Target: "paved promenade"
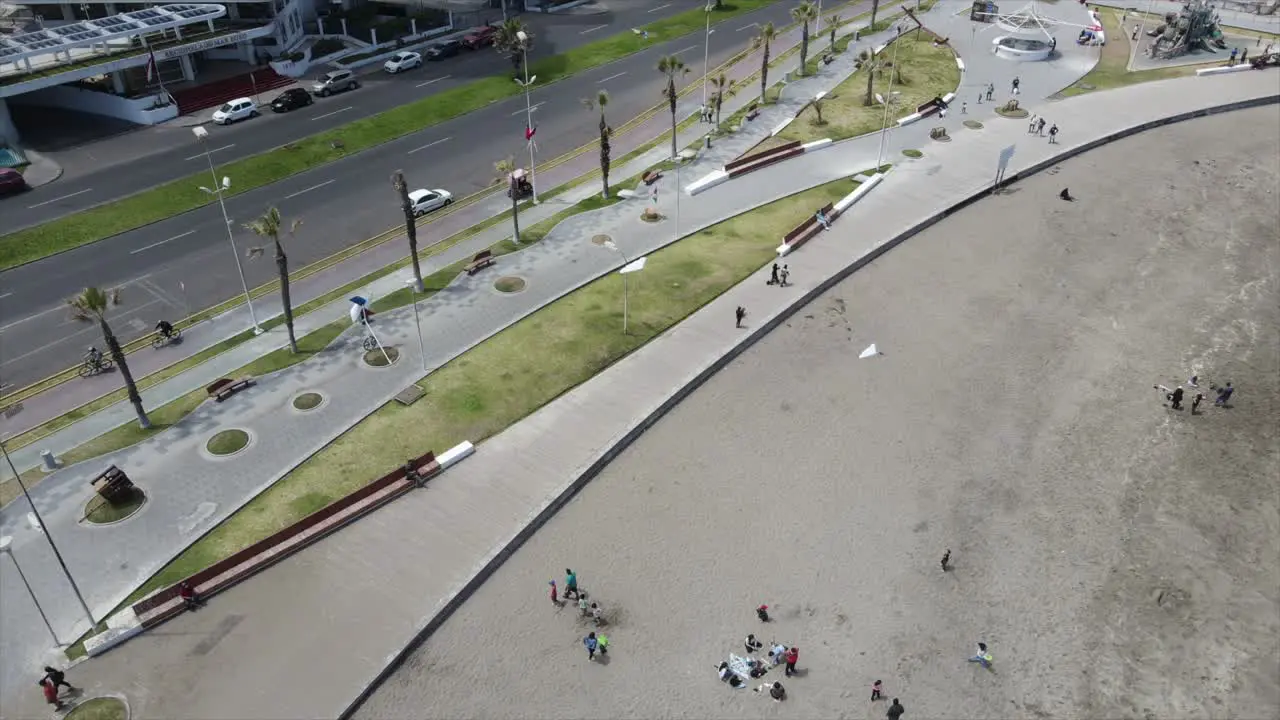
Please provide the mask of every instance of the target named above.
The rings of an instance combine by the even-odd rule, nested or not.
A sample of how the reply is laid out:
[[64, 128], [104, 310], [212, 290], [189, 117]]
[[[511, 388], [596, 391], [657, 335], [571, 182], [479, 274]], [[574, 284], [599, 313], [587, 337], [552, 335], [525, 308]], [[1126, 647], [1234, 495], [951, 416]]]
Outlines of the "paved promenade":
[[[176, 621], [76, 670], [78, 682], [97, 690], [127, 693], [136, 717], [292, 717], [337, 715], [419, 628], [424, 626], [535, 516], [668, 402], [668, 398], [769, 326], [770, 321], [897, 236], [990, 184], [1000, 150], [1014, 145], [1011, 174], [1130, 127], [1182, 113], [1278, 93], [1274, 73], [1247, 73], [1217, 78], [1185, 78], [1050, 103], [1024, 102], [1032, 112], [1045, 112], [1064, 129], [1058, 145], [1026, 135], [1024, 121], [988, 118], [985, 130], [962, 130], [954, 113], [946, 122], [956, 141], [944, 145], [920, 140], [932, 122], [890, 133], [886, 157], [897, 161], [901, 147], [919, 147], [926, 152], [921, 160], [903, 163], [845, 219], [789, 259], [794, 287], [784, 294], [754, 278], [742, 283], [651, 344], [480, 447], [479, 452], [422, 493], [415, 493], [219, 598], [205, 611]], [[878, 143], [857, 139], [712, 189], [681, 206], [683, 233], [715, 222], [728, 197], [749, 205], [862, 170], [874, 162]], [[602, 261], [597, 273], [611, 269], [608, 254], [577, 252], [584, 238], [570, 239], [564, 226], [524, 257], [511, 258], [508, 264], [531, 262], [537, 252], [573, 257], [581, 264]], [[734, 330], [730, 317], [737, 304], [750, 309], [747, 331]], [[618, 223], [612, 230], [624, 249], [645, 251]], [[39, 699], [28, 693], [17, 706], [35, 714]], [[597, 214], [595, 227], [609, 227], [608, 209]], [[459, 312], [444, 296], [439, 314]], [[407, 343], [408, 356], [396, 368], [418, 363]], [[324, 371], [302, 365], [314, 381]], [[285, 389], [273, 393], [280, 402], [291, 395]], [[405, 323], [403, 317], [388, 319], [388, 326]], [[532, 276], [531, 290], [545, 280]]]

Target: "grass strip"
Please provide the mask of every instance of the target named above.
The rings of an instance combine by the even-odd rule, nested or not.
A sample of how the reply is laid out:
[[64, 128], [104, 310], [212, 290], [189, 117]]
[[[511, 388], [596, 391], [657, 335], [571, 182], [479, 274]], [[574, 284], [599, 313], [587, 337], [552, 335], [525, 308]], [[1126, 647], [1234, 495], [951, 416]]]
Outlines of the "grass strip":
[[[219, 171], [237, 180], [232, 194], [243, 193], [462, 115], [519, 93], [521, 89], [504, 74], [482, 79], [295, 142], [269, 152], [223, 165]], [[0, 237], [0, 270], [32, 261], [179, 214], [211, 203], [210, 196], [199, 189], [202, 174], [195, 174], [117, 201]], [[702, 29], [707, 17], [700, 7], [644, 26], [649, 38], [628, 31], [533, 63], [529, 71], [545, 83], [553, 82], [636, 53], [646, 48]], [[735, 0], [713, 13], [717, 23], [767, 6], [776, 0]]]
[[[1191, 75], [1195, 73], [1198, 66], [1182, 66], [1130, 72], [1128, 66], [1132, 45], [1121, 24], [1120, 12], [1110, 9], [1100, 9], [1099, 15], [1110, 41], [1101, 47], [1099, 61], [1090, 72], [1060, 92], [1058, 97], [1070, 97], [1090, 92], [1124, 87], [1135, 84]], [[1158, 20], [1163, 24], [1163, 17]]]

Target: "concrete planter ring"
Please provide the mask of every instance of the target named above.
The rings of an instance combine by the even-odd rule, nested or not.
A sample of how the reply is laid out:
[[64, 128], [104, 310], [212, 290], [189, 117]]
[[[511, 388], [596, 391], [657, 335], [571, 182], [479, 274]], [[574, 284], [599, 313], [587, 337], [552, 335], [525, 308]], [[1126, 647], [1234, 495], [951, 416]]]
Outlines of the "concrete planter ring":
[[222, 460], [241, 454], [255, 443], [256, 438], [252, 431], [240, 428], [228, 428], [211, 435], [200, 447], [200, 451], [207, 459]]
[[291, 409], [296, 413], [309, 413], [320, 409], [328, 404], [329, 398], [324, 394], [318, 391], [305, 391], [294, 396], [291, 400]]
[[108, 502], [96, 494], [90, 498], [82, 512], [82, 525], [90, 527], [105, 527], [123, 523], [134, 517], [143, 510], [149, 498], [144, 490], [139, 486], [135, 484], [126, 497], [118, 498], [116, 502]]
[[374, 347], [373, 349], [365, 351], [362, 357], [362, 361], [363, 365], [370, 368], [379, 369], [387, 367], [394, 364], [398, 361], [400, 354], [397, 348], [393, 346], [383, 346], [382, 348]]

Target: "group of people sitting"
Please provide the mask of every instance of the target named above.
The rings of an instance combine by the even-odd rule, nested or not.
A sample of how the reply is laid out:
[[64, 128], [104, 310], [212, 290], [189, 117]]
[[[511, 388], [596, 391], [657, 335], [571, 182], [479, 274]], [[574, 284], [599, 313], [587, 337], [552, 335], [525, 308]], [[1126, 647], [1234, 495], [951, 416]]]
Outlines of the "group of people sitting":
[[[786, 662], [788, 648], [781, 644], [770, 641], [766, 660], [759, 660], [751, 656], [764, 649], [764, 644], [753, 635], [749, 634], [744, 641], [746, 656], [740, 657], [731, 653], [728, 661], [722, 661], [716, 669], [720, 680], [735, 689], [743, 689], [749, 681], [761, 678], [771, 669]], [[776, 702], [780, 702], [786, 698], [786, 691], [781, 682], [764, 682], [752, 690], [759, 693], [766, 694]]]

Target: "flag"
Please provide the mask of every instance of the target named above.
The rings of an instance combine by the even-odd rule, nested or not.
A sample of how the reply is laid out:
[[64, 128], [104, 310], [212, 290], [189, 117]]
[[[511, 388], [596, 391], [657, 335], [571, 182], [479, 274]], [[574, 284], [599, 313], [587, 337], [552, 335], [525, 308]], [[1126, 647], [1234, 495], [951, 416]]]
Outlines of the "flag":
[[531, 126], [527, 126], [525, 132], [525, 137], [527, 142], [531, 142], [533, 138], [536, 133], [536, 127]]
[[146, 67], [146, 82], [151, 83], [153, 79], [158, 77], [158, 70], [155, 56], [153, 51], [150, 50]]

